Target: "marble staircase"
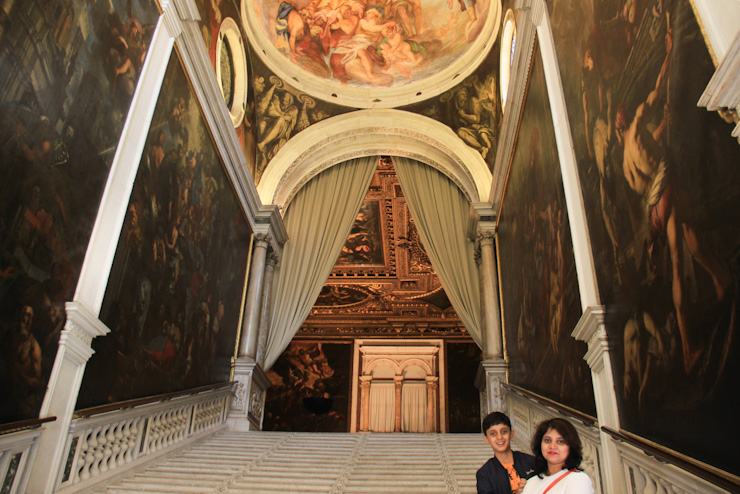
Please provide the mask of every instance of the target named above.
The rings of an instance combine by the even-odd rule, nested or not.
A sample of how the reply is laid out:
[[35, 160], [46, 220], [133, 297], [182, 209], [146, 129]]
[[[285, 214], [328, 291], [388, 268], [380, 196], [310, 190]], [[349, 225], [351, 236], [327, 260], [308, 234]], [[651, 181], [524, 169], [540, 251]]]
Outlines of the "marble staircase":
[[483, 442], [481, 434], [375, 434], [248, 432], [224, 431], [192, 445], [178, 454], [123, 477], [93, 492], [114, 494], [135, 493], [169, 494], [204, 493], [287, 494], [291, 493], [372, 494], [475, 493], [475, 472], [491, 455], [490, 447]]

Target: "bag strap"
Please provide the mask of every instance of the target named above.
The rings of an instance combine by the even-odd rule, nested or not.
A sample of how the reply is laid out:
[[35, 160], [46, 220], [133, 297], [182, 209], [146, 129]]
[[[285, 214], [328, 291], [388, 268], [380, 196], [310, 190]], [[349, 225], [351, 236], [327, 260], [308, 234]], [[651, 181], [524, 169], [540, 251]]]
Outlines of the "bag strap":
[[544, 490], [542, 494], [546, 494], [549, 490], [561, 480], [569, 474], [574, 472], [578, 470], [575, 469], [571, 469], [556, 479]]

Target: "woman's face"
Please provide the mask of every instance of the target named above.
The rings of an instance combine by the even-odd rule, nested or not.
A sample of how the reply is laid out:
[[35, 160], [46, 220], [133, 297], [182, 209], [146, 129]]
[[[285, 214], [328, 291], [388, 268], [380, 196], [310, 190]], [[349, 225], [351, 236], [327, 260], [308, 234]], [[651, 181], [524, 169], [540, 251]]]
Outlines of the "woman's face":
[[562, 470], [569, 455], [570, 449], [567, 443], [557, 430], [553, 429], [549, 429], [542, 438], [541, 447], [542, 454], [548, 464], [548, 473], [552, 474]]

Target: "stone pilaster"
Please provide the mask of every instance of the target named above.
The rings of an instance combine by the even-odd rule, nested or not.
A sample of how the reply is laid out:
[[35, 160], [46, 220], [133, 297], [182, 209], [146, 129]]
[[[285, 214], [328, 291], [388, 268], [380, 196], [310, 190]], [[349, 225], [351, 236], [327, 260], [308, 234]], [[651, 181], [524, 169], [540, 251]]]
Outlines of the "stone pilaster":
[[[605, 318], [605, 310], [603, 306], [588, 306], [572, 333], [573, 337], [587, 343], [588, 349], [584, 358], [591, 369], [594, 392], [599, 425], [608, 427], [614, 430], [619, 430], [619, 419], [608, 339], [604, 322]], [[615, 442], [610, 435], [600, 429], [601, 457], [600, 461], [601, 473], [605, 492], [625, 492], [624, 488], [621, 462]]]
[[475, 383], [481, 394], [481, 416], [483, 417], [489, 413], [495, 411], [506, 412], [506, 402], [504, 398], [504, 391], [501, 385], [506, 382], [506, 362], [502, 359], [494, 360], [482, 361], [479, 367]]
[[63, 460], [70, 425], [87, 361], [94, 353], [90, 345], [95, 337], [105, 335], [110, 331], [87, 307], [77, 302], [68, 302], [66, 306], [67, 320], [64, 329], [61, 333], [58, 350], [50, 378], [46, 395], [40, 411], [40, 417], [56, 416], [57, 420], [46, 425], [39, 438], [38, 453], [31, 471], [27, 492], [40, 493], [49, 493], [54, 490]]

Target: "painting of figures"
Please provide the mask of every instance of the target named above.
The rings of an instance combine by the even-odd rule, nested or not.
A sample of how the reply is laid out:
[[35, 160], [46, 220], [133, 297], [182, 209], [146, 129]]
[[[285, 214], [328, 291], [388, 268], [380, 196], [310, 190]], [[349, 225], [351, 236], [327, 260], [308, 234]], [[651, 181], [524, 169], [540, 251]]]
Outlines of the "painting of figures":
[[158, 16], [155, 1], [139, 0], [86, 1], [80, 0], [25, 0], [21, 2], [4, 2], [0, 12], [0, 189], [0, 394], [0, 423], [37, 418], [66, 318], [64, 303], [72, 299], [105, 184]]
[[[549, 7], [577, 159], [602, 301], [608, 310], [607, 331], [611, 341], [622, 428], [737, 474], [740, 473], [740, 453], [715, 447], [726, 439], [726, 431], [733, 426], [738, 405], [737, 387], [738, 265], [740, 237], [740, 145], [730, 137], [731, 128], [719, 116], [695, 106], [715, 69], [689, 0], [610, 0], [598, 2], [555, 2]], [[690, 424], [704, 424], [699, 430]]]
[[94, 355], [88, 363], [78, 402], [81, 408], [227, 381], [230, 376], [230, 360], [234, 353], [247, 267], [250, 231], [177, 56], [173, 53], [168, 66], [136, 177], [99, 318], [111, 329], [111, 334], [93, 341]]
[[359, 87], [376, 87], [399, 86], [422, 79], [449, 65], [451, 61], [463, 55], [482, 30], [490, 13], [500, 16], [500, 2], [496, 0], [457, 1], [451, 0], [366, 0], [356, 1], [334, 0], [285, 0], [278, 2], [267, 2], [252, 0], [252, 15], [256, 15], [264, 34], [273, 45], [285, 55], [286, 62], [296, 64], [313, 75], [339, 83]]
[[493, 68], [497, 67], [501, 41], [497, 40], [485, 60], [476, 71], [453, 89], [429, 101], [409, 106], [403, 109], [416, 112], [446, 124], [469, 146], [476, 150], [483, 158], [491, 171], [493, 167], [502, 119], [502, 109], [499, 83], [497, 73]]
[[[347, 432], [349, 428], [348, 416], [351, 368], [352, 342], [293, 341], [267, 374], [272, 386], [267, 390], [263, 430], [318, 432]], [[314, 409], [311, 402], [304, 404], [305, 399], [325, 399], [326, 410]]]
[[501, 211], [498, 240], [503, 311], [510, 381], [570, 407], [595, 416], [595, 407], [590, 370], [583, 358], [587, 350], [586, 344], [570, 336], [581, 316], [580, 301], [571, 236], [543, 67], [538, 50], [534, 50], [530, 79], [515, 152], [512, 162]]
[[385, 262], [383, 254], [382, 235], [380, 222], [383, 217], [380, 213], [380, 206], [379, 201], [365, 201], [359, 211], [349, 235], [347, 241], [343, 247], [336, 265], [341, 266], [376, 265], [384, 266]]

